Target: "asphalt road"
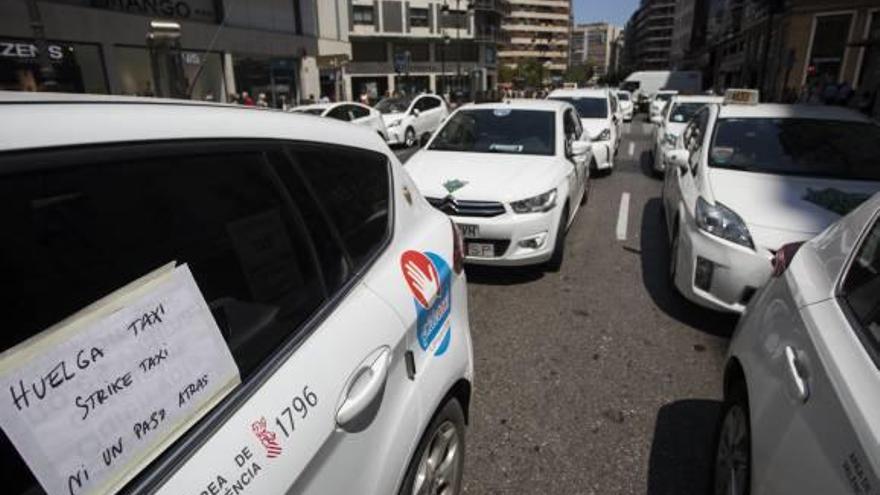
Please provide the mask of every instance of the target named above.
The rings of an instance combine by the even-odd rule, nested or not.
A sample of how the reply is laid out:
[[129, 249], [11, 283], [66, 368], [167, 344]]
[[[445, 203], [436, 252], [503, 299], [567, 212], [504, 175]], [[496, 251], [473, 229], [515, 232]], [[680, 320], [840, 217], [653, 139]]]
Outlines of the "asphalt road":
[[[567, 238], [565, 263], [560, 274], [530, 269], [480, 269], [468, 266], [470, 317], [475, 357], [475, 391], [467, 442], [465, 492], [471, 494], [690, 494], [707, 493], [716, 419], [720, 410], [721, 374], [725, 349], [736, 319], [700, 309], [679, 297], [667, 282], [668, 247], [660, 200], [661, 181], [649, 173], [650, 126], [641, 116], [626, 126], [613, 175], [594, 177], [589, 204], [579, 212]], [[616, 235], [622, 193], [630, 193], [626, 239], [620, 242]], [[412, 150], [396, 150], [404, 162]]]

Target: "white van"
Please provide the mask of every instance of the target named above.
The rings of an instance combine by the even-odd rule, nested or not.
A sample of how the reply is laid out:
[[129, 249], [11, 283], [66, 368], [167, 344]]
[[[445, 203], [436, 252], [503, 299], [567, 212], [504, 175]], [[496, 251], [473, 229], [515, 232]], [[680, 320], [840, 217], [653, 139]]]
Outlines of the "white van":
[[0, 386], [14, 394], [0, 401], [5, 494], [61, 493], [256, 494], [335, 494], [460, 493], [473, 368], [461, 239], [449, 219], [426, 202], [393, 153], [373, 130], [329, 119], [222, 105], [152, 99], [0, 92], [0, 115], [9, 125], [0, 144], [0, 217], [5, 231], [0, 253], [0, 292], [4, 297]]
[[680, 93], [689, 93], [694, 94], [702, 91], [702, 74], [698, 71], [638, 71], [631, 74], [620, 84], [620, 88], [633, 93], [633, 97], [643, 108], [649, 99], [659, 90], [674, 90]]

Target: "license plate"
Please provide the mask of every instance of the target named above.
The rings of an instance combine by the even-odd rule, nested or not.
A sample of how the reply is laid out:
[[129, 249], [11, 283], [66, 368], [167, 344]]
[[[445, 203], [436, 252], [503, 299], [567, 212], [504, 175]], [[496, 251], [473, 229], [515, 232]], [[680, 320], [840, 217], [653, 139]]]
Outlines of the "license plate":
[[494, 245], [486, 243], [475, 243], [467, 243], [467, 255], [475, 257], [494, 257], [495, 255]]
[[479, 238], [479, 225], [463, 224], [457, 224], [458, 227], [462, 234], [463, 238]]

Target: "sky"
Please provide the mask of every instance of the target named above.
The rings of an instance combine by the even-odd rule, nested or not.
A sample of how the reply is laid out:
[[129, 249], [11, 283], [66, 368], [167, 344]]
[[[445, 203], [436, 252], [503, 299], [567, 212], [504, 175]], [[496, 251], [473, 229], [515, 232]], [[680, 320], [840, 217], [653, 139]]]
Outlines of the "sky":
[[639, 4], [639, 0], [572, 0], [574, 11], [575, 22], [580, 23], [600, 21], [608, 21], [618, 26], [623, 27], [630, 16], [635, 10]]

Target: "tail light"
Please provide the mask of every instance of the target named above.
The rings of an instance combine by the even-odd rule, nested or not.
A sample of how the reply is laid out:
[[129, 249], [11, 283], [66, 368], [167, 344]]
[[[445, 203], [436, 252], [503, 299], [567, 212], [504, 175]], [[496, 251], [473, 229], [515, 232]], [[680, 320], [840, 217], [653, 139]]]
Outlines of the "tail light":
[[771, 263], [773, 267], [773, 277], [780, 277], [787, 269], [798, 250], [803, 244], [803, 242], [784, 244], [780, 249], [775, 252]]
[[464, 252], [463, 239], [460, 231], [457, 225], [450, 220], [453, 236], [453, 270], [455, 274], [461, 274], [463, 270], [464, 256]]

